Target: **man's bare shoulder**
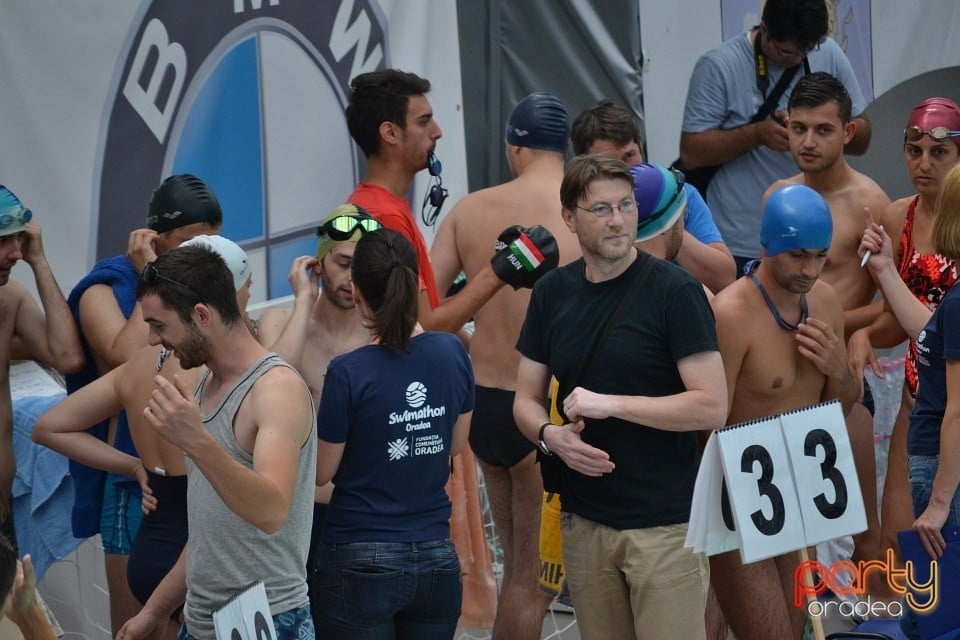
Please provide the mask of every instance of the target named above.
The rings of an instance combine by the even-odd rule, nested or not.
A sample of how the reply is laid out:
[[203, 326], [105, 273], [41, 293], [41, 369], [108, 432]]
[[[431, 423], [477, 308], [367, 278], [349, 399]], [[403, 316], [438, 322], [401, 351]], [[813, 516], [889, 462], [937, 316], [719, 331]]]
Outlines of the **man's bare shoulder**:
[[818, 317], [823, 313], [842, 318], [842, 312], [843, 308], [840, 296], [836, 289], [827, 282], [822, 279], [818, 279], [814, 284], [810, 291], [806, 296], [810, 310], [810, 315], [814, 317]]
[[711, 302], [714, 309], [714, 313], [733, 314], [739, 313], [742, 307], [751, 305], [748, 294], [756, 287], [746, 276], [738, 279], [715, 294]]
[[880, 185], [868, 175], [853, 169], [854, 185], [863, 204], [878, 212], [887, 208], [891, 202], [889, 197]]
[[31, 295], [24, 287], [15, 280], [11, 279], [7, 281], [6, 285], [0, 286], [0, 303], [9, 307], [17, 307], [23, 300]]
[[304, 423], [305, 418], [313, 415], [313, 406], [310, 393], [303, 379], [297, 371], [287, 366], [274, 366], [267, 371], [253, 384], [248, 397], [251, 402], [257, 425], [262, 426], [269, 423], [303, 436], [302, 428], [311, 426]]
[[802, 173], [778, 180], [769, 186], [762, 196], [761, 203], [764, 203], [771, 194], [783, 187], [795, 184], [805, 184], [804, 175]]
[[267, 371], [257, 380], [252, 388], [252, 392], [256, 394], [255, 398], [276, 397], [283, 398], [289, 401], [297, 401], [303, 398], [309, 398], [309, 392], [301, 375], [292, 366], [274, 366]]
[[741, 329], [751, 324], [759, 309], [758, 302], [759, 298], [756, 287], [747, 277], [736, 280], [716, 294], [710, 302], [718, 328], [718, 332], [723, 333], [732, 331], [738, 334], [745, 335], [750, 333]]
[[263, 311], [257, 319], [258, 333], [258, 337], [262, 343], [269, 347], [279, 336], [292, 313], [292, 308], [288, 307], [273, 307]]

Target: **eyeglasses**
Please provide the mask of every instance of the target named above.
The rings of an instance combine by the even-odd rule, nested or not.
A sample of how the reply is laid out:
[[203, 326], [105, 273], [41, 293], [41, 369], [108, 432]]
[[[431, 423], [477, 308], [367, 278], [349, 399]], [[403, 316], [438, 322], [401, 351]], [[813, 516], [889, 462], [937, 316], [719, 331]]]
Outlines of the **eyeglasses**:
[[28, 208], [21, 207], [14, 213], [5, 213], [0, 216], [0, 229], [5, 229], [15, 225], [24, 225], [32, 219], [32, 211]]
[[196, 297], [200, 298], [192, 288], [185, 284], [162, 275], [158, 270], [153, 262], [148, 262], [141, 275], [142, 282], [149, 286], [155, 286], [160, 280], [180, 287], [188, 291]]
[[637, 212], [637, 203], [632, 197], [623, 199], [618, 205], [612, 205], [608, 203], [600, 203], [589, 208], [582, 207], [577, 204], [577, 208], [591, 213], [598, 218], [603, 218], [611, 216], [615, 208], [623, 215], [629, 215]]
[[347, 241], [351, 239], [356, 231], [359, 230], [361, 234], [382, 229], [383, 225], [378, 220], [368, 217], [357, 217], [345, 215], [341, 215], [333, 218], [317, 228], [316, 236], [320, 237], [327, 236], [335, 241]]
[[785, 49], [780, 46], [774, 39], [770, 39], [771, 44], [779, 57], [787, 58], [804, 57], [814, 48], [812, 47], [804, 51]]
[[676, 184], [676, 188], [674, 193], [668, 202], [645, 218], [638, 222], [638, 232], [657, 220], [669, 211], [671, 211], [683, 192], [685, 187], [685, 177], [684, 173], [672, 168], [667, 169], [673, 174]]
[[919, 126], [915, 125], [909, 127], [904, 130], [904, 136], [905, 140], [913, 142], [918, 141], [926, 134], [933, 140], [937, 142], [943, 142], [949, 140], [950, 138], [960, 136], [960, 131], [953, 131], [946, 127], [942, 126], [935, 127], [929, 130], [924, 130]]
[[778, 42], [770, 36], [765, 24], [761, 23], [764, 32], [768, 40], [779, 57], [788, 58], [804, 57], [814, 50], [818, 50], [825, 40], [825, 37], [811, 44], [804, 50], [798, 50], [786, 49], [780, 46]]

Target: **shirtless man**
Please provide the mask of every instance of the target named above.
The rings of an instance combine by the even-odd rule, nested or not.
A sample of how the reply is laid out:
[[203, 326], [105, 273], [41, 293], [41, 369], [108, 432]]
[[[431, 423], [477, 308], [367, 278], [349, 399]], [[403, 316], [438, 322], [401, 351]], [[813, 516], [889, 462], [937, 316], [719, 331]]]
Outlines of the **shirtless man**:
[[[847, 366], [844, 344], [841, 300], [830, 285], [818, 280], [830, 247], [833, 224], [830, 211], [824, 199], [807, 186], [791, 185], [770, 194], [764, 207], [761, 224], [761, 244], [765, 255], [749, 274], [723, 290], [712, 300], [730, 400], [729, 424], [756, 419], [838, 398], [847, 412], [857, 398], [858, 387]], [[736, 551], [711, 557], [711, 581], [721, 608], [737, 640], [800, 639], [806, 611], [792, 605], [792, 579], [800, 558], [796, 552], [744, 565]]]
[[[75, 372], [83, 366], [84, 358], [77, 329], [72, 320], [69, 309], [44, 253], [40, 227], [31, 221], [32, 213], [7, 187], [0, 186], [0, 531], [14, 541], [10, 499], [16, 467], [13, 448], [13, 418], [9, 376], [9, 367], [13, 342], [17, 337], [34, 358], [65, 373]], [[10, 279], [13, 268], [21, 258], [32, 269], [42, 308], [22, 285]]]
[[[356, 242], [365, 231], [382, 226], [361, 208], [351, 204], [343, 204], [328, 215], [318, 229], [319, 242], [315, 257], [300, 257], [294, 260], [289, 275], [295, 298], [293, 308], [269, 308], [260, 316], [258, 337], [262, 343], [298, 369], [310, 390], [314, 403], [318, 406], [328, 365], [334, 357], [369, 343], [371, 339], [370, 329], [364, 326], [355, 305], [351, 288], [351, 265]], [[312, 612], [314, 608], [312, 569], [316, 546], [333, 489], [332, 482], [315, 488], [312, 533], [307, 569]], [[318, 281], [321, 290], [317, 296]]]
[[[790, 95], [788, 131], [791, 151], [802, 173], [772, 184], [763, 199], [787, 184], [805, 184], [818, 192], [828, 204], [833, 222], [833, 236], [821, 276], [839, 294], [844, 313], [844, 334], [847, 339], [854, 331], [870, 324], [882, 311], [882, 301], [872, 302], [878, 288], [868, 270], [860, 267], [857, 250], [863, 231], [863, 212], [865, 208], [878, 212], [885, 211], [890, 201], [880, 186], [870, 178], [849, 166], [843, 152], [844, 146], [853, 138], [856, 126], [851, 117], [852, 102], [843, 84], [830, 74], [817, 72], [802, 77]], [[873, 432], [873, 400], [868, 383], [862, 381], [863, 400], [855, 405], [846, 418], [864, 502], [868, 507], [877, 504], [875, 458]], [[854, 537], [854, 561], [884, 558], [878, 509], [867, 508], [868, 530]], [[871, 576], [870, 591], [876, 595], [892, 595], [884, 577], [875, 571]]]
[[[494, 522], [504, 553], [504, 572], [492, 638], [524, 640], [540, 638], [545, 611], [552, 597], [538, 589], [538, 541], [543, 487], [532, 444], [518, 429], [513, 418], [513, 399], [520, 356], [515, 346], [530, 297], [529, 289], [503, 288], [474, 313], [475, 329], [470, 348], [477, 386], [475, 407], [470, 433], [470, 444], [483, 469]], [[507, 124], [506, 155], [514, 179], [504, 184], [479, 191], [462, 198], [439, 227], [430, 256], [439, 290], [445, 291], [463, 269], [469, 281], [490, 265], [490, 254], [502, 229], [511, 225], [540, 225], [550, 230], [557, 240], [561, 264], [568, 263], [581, 255], [575, 236], [566, 232], [561, 216], [560, 189], [564, 172], [564, 156], [569, 128], [565, 107], [551, 94], [534, 92], [522, 100], [514, 109]]]
[[300, 371], [310, 390], [316, 404], [319, 400], [327, 367], [332, 358], [370, 342], [370, 330], [363, 325], [351, 293], [350, 272], [355, 245], [362, 233], [382, 226], [358, 205], [345, 204], [338, 207], [326, 217], [318, 228], [319, 243], [315, 257], [302, 256], [294, 260], [288, 277], [294, 292], [293, 308], [274, 308], [264, 311], [258, 322], [260, 341]]

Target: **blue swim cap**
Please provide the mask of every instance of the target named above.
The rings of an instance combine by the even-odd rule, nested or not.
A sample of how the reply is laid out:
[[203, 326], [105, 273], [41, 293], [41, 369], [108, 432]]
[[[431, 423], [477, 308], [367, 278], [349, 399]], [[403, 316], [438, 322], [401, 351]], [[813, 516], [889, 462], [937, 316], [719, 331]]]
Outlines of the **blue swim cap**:
[[686, 197], [683, 174], [657, 165], [642, 163], [629, 168], [633, 178], [635, 199], [637, 203], [638, 225], [636, 241], [641, 242], [657, 236], [673, 226], [685, 210], [686, 204]]
[[17, 196], [5, 186], [0, 185], [0, 237], [18, 233], [24, 230], [26, 223], [30, 221], [32, 217], [32, 213], [30, 209], [23, 206], [23, 205]]
[[828, 249], [832, 240], [833, 223], [828, 205], [820, 194], [811, 188], [803, 185], [788, 185], [772, 193], [763, 208], [760, 241], [766, 256], [774, 256], [785, 251], [814, 249], [820, 251]]
[[506, 125], [505, 136], [508, 144], [530, 148], [565, 153], [569, 134], [569, 123], [566, 108], [554, 95], [543, 92], [536, 92], [527, 96], [514, 108]]

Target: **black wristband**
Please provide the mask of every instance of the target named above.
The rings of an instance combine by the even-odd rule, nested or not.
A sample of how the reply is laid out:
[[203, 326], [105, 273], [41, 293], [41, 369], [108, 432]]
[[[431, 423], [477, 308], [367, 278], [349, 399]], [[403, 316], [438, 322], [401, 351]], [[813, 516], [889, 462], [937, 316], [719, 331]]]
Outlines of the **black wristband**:
[[554, 425], [550, 422], [545, 422], [540, 426], [538, 434], [538, 439], [537, 446], [543, 454], [548, 456], [553, 455], [546, 443], [544, 439], [544, 435], [546, 428]]

